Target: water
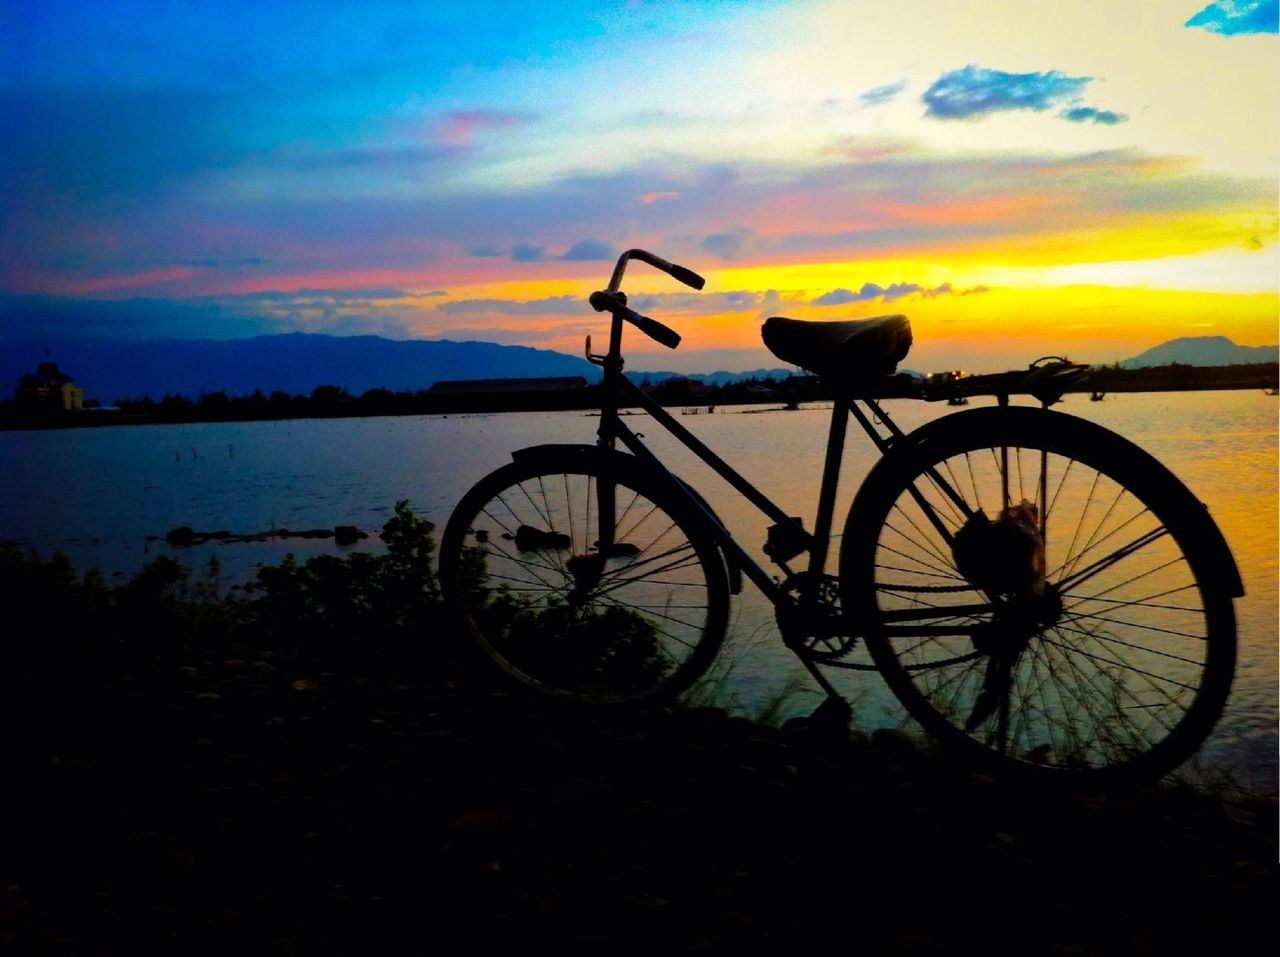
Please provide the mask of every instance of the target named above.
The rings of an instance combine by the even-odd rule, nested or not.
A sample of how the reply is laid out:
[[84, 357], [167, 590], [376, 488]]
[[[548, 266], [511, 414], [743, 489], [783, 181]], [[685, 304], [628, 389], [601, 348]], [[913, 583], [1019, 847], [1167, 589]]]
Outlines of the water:
[[[197, 569], [217, 554], [226, 585], [248, 580], [258, 563], [339, 550], [331, 541], [292, 540], [174, 549], [155, 539], [178, 525], [242, 533], [351, 524], [376, 533], [401, 498], [440, 526], [471, 483], [508, 459], [511, 448], [548, 442], [591, 442], [597, 420], [578, 412], [120, 427], [39, 432], [0, 432], [0, 536], [46, 554], [64, 550], [81, 569], [96, 565], [109, 575], [127, 576], [156, 554], [173, 554]], [[1206, 762], [1227, 766], [1253, 787], [1275, 792], [1277, 742], [1277, 416], [1275, 399], [1253, 392], [1122, 394], [1097, 403], [1074, 395], [1060, 408], [1131, 437], [1174, 471], [1206, 503], [1228, 541], [1245, 580], [1246, 596], [1237, 602], [1241, 658], [1227, 714], [1204, 751]], [[789, 513], [812, 520], [828, 420], [825, 408], [769, 412], [743, 407], [679, 419]], [[812, 684], [779, 644], [771, 608], [749, 584], [736, 601], [730, 640], [715, 670], [722, 681], [710, 693], [753, 714], [792, 689]], [[705, 495], [741, 543], [759, 557], [768, 521], [653, 423], [635, 416], [629, 420], [666, 462]], [[874, 673], [835, 674], [868, 728], [896, 719], [895, 707]], [[876, 454], [864, 437], [851, 431], [837, 504], [837, 525]], [[951, 410], [935, 405], [899, 400], [885, 406], [907, 430]], [[784, 711], [804, 711], [817, 701], [801, 692], [784, 701]], [[350, 548], [378, 549], [377, 535]]]

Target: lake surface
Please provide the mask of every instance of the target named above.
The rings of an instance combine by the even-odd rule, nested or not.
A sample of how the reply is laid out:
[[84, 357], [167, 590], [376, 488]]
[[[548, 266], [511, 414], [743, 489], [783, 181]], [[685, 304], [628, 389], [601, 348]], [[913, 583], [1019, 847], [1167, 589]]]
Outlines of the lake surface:
[[[157, 554], [172, 554], [199, 571], [216, 554], [225, 587], [249, 580], [257, 566], [293, 552], [300, 557], [342, 551], [329, 540], [204, 545], [183, 550], [149, 539], [178, 526], [243, 533], [352, 524], [375, 534], [350, 549], [379, 549], [376, 533], [400, 499], [408, 499], [418, 513], [443, 526], [455, 502], [480, 477], [508, 460], [510, 448], [548, 442], [591, 442], [598, 420], [578, 412], [144, 426], [0, 433], [0, 536], [47, 555], [61, 549], [81, 570], [96, 565], [109, 575], [128, 575]], [[1246, 596], [1238, 602], [1240, 660], [1227, 714], [1202, 754], [1206, 764], [1227, 767], [1254, 788], [1275, 793], [1277, 760], [1277, 661], [1280, 602], [1277, 596], [1277, 402], [1258, 392], [1116, 394], [1099, 403], [1073, 395], [1058, 409], [1090, 419], [1131, 438], [1171, 468], [1205, 502], [1228, 540], [1245, 582]], [[738, 406], [680, 420], [788, 512], [813, 520], [829, 411], [817, 406], [790, 412]], [[808, 711], [819, 700], [805, 692], [813, 683], [780, 644], [771, 609], [749, 583], [736, 600], [730, 636], [707, 695], [752, 714], [784, 695], [784, 713]], [[654, 424], [635, 416], [630, 421], [669, 465], [703, 493], [742, 544], [759, 557], [768, 522]], [[900, 713], [876, 674], [844, 671], [831, 676], [854, 702], [857, 723], [868, 730], [900, 719]], [[876, 455], [864, 436], [851, 430], [837, 506], [837, 526]], [[908, 429], [950, 411], [943, 406], [903, 400], [884, 403], [899, 425]]]

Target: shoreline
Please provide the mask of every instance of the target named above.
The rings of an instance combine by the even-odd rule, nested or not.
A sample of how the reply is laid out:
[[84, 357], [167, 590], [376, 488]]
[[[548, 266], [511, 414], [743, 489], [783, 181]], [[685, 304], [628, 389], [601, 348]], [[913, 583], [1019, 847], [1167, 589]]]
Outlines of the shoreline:
[[[311, 419], [462, 415], [536, 411], [590, 411], [600, 408], [600, 386], [590, 385], [580, 389], [539, 392], [485, 393], [439, 396], [405, 393], [318, 401], [295, 395], [285, 401], [226, 398], [210, 405], [190, 401], [138, 404], [134, 407], [31, 413], [13, 402], [0, 403], [0, 431], [22, 431], [138, 425], [273, 421]], [[1274, 394], [1280, 384], [1280, 366], [1268, 364], [1260, 366], [1199, 367], [1169, 366], [1138, 370], [1100, 368], [1064, 389], [1065, 394], [1093, 394], [1100, 398], [1110, 394], [1203, 391], [1260, 391]], [[814, 380], [805, 380], [767, 400], [725, 387], [708, 393], [654, 396], [665, 408], [708, 408], [781, 403], [781, 408], [833, 399], [830, 390]], [[947, 402], [951, 391], [940, 391], [926, 399], [915, 383], [896, 376], [875, 392], [878, 399], [914, 399], [938, 403]], [[971, 393], [962, 388], [967, 380], [959, 379], [954, 404], [965, 404], [968, 395], [988, 395], [987, 390]], [[624, 403], [619, 408], [629, 409], [638, 407]]]

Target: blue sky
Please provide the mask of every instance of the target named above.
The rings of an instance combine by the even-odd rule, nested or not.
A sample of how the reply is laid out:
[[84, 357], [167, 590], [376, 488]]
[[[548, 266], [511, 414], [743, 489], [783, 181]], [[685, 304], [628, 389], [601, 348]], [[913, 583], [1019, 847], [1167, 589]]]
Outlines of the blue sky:
[[79, 3], [10, 1], [0, 17], [0, 271], [0, 340], [26, 335], [219, 336], [295, 330], [520, 342], [574, 351], [595, 320], [583, 306], [619, 250], [641, 245], [701, 270], [711, 281], [699, 300], [639, 274], [637, 291], [677, 317], [687, 339], [677, 364], [761, 363], [757, 320], [772, 309], [815, 319], [871, 314], [889, 304], [912, 315], [922, 347], [1002, 357], [1073, 329], [1071, 343], [1103, 353], [1139, 347], [1167, 329], [1219, 332], [1250, 343], [1276, 340], [1277, 3], [1146, 1], [1134, 4], [903, 0], [665, 3]]

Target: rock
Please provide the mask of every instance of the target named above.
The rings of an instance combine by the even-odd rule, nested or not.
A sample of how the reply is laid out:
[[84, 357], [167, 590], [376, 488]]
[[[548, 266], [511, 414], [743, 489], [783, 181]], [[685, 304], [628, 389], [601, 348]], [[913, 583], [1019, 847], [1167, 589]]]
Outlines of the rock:
[[358, 541], [368, 537], [367, 533], [352, 525], [339, 525], [334, 528], [335, 544], [341, 546], [353, 544]]

